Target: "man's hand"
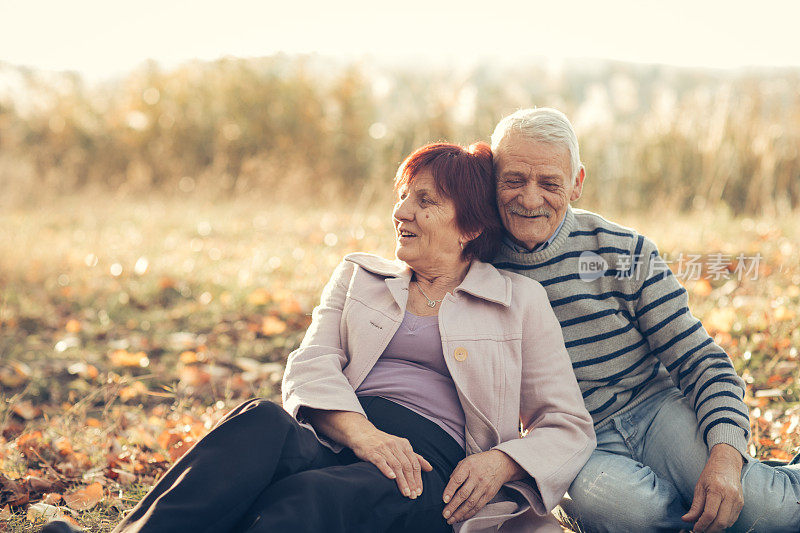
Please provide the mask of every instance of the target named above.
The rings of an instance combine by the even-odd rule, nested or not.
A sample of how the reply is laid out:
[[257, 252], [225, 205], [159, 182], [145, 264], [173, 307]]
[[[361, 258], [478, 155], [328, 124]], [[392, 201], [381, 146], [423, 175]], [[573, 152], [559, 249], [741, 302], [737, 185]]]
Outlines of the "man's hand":
[[443, 492], [443, 500], [446, 504], [442, 514], [449, 524], [465, 520], [473, 516], [495, 496], [505, 482], [524, 478], [527, 474], [510, 456], [499, 450], [490, 450], [484, 452], [471, 455], [460, 461], [450, 476], [450, 480]]
[[741, 472], [743, 464], [743, 457], [736, 449], [729, 445], [720, 443], [713, 446], [708, 460], [695, 487], [693, 501], [689, 511], [681, 519], [687, 522], [696, 522], [692, 530], [697, 533], [714, 533], [722, 531], [735, 523], [743, 506], [744, 501], [741, 480]]

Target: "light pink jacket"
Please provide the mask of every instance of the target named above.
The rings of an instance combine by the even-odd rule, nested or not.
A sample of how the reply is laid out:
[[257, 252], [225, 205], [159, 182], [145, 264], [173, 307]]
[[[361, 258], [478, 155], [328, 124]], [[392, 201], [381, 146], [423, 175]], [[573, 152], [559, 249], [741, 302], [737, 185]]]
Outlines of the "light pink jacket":
[[[443, 352], [465, 414], [466, 454], [472, 454], [496, 448], [506, 453], [527, 471], [533, 480], [510, 482], [503, 486], [497, 497], [472, 518], [454, 526], [459, 533], [492, 531], [513, 532], [548, 530], [543, 518], [558, 503], [596, 445], [593, 427], [574, 376], [558, 322], [542, 285], [524, 276], [499, 271], [489, 264], [473, 261], [463, 282], [443, 299], [438, 316]], [[364, 412], [354, 392], [364, 379], [395, 334], [404, 316], [412, 272], [403, 262], [391, 261], [369, 254], [356, 253], [346, 256], [324, 289], [320, 305], [313, 311], [313, 320], [299, 348], [289, 355], [281, 391], [284, 408], [297, 419], [300, 407]], [[318, 434], [318, 440], [338, 452], [342, 447]], [[519, 429], [520, 420], [527, 434], [521, 439]]]

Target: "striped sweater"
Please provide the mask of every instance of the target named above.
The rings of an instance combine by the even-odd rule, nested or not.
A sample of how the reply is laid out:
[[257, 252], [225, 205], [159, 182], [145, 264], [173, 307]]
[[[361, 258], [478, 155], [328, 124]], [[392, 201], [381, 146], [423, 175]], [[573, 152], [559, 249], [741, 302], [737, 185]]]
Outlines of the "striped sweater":
[[591, 212], [568, 208], [562, 228], [552, 243], [541, 251], [520, 253], [504, 243], [494, 265], [531, 277], [543, 285], [562, 327], [565, 343], [587, 407], [598, 429], [611, 421], [611, 417], [622, 413], [659, 391], [677, 386], [695, 409], [701, 434], [709, 448], [718, 443], [728, 443], [745, 455], [749, 432], [748, 410], [743, 401], [744, 382], [736, 373], [728, 356], [709, 336], [700, 322], [689, 312], [687, 293], [660, 257], [654, 242], [630, 229], [614, 224]]

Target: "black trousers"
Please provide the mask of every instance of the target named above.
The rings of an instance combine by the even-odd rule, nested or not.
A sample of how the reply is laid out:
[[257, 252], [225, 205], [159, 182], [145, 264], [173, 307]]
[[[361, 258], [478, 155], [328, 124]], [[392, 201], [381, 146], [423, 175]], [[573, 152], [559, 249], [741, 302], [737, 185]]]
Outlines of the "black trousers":
[[394, 481], [385, 477], [373, 464], [359, 460], [348, 448], [337, 454], [318, 442], [311, 431], [301, 426], [278, 405], [264, 399], [251, 399], [234, 408], [204, 437], [170, 468], [151, 490], [113, 531], [119, 533], [327, 532], [447, 532], [452, 530], [442, 517], [442, 494], [452, 471], [465, 454], [453, 438], [433, 422], [393, 402], [377, 397], [361, 397], [360, 401], [370, 421], [381, 430], [409, 439], [414, 450], [428, 460], [434, 468], [432, 472], [422, 472], [423, 492], [415, 501], [403, 496]]

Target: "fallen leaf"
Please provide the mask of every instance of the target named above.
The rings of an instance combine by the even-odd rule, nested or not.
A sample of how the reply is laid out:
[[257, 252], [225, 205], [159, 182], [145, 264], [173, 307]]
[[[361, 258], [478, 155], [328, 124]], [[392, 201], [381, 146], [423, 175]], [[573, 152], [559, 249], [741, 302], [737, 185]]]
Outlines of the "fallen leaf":
[[42, 501], [49, 505], [60, 505], [63, 498], [61, 494], [55, 493], [46, 493], [48, 494], [43, 494]]
[[789, 453], [783, 450], [775, 448], [770, 450], [765, 458], [766, 459], [771, 459], [783, 461], [787, 461], [791, 460], [793, 456]]
[[129, 485], [133, 484], [136, 480], [136, 476], [129, 472], [119, 469], [111, 469], [111, 473], [110, 477], [118, 482], [123, 485]]
[[0, 520], [9, 520], [12, 516], [12, 514], [10, 510], [10, 507], [7, 503], [0, 512]]
[[0, 493], [3, 493], [3, 498], [9, 505], [20, 506], [29, 502], [29, 494], [27, 489], [18, 481], [10, 479], [6, 476], [0, 475]]
[[174, 462], [181, 458], [191, 447], [192, 444], [181, 441], [173, 447], [168, 450], [168, 453], [172, 461]]
[[297, 300], [293, 298], [288, 298], [281, 301], [280, 306], [280, 310], [284, 315], [301, 314], [303, 311], [301, 304]]
[[731, 330], [736, 318], [734, 310], [730, 308], [715, 308], [710, 311], [706, 317], [702, 320], [703, 324], [709, 332], [716, 332], [729, 333]]
[[38, 520], [43, 520], [47, 521], [52, 520], [63, 520], [79, 527], [79, 523], [68, 513], [72, 511], [70, 510], [40, 502], [29, 506], [26, 517], [29, 522], [34, 522]]
[[74, 451], [69, 440], [65, 437], [61, 437], [54, 442], [54, 446], [61, 456], [65, 456], [70, 455]]
[[712, 292], [712, 288], [710, 282], [704, 278], [697, 281], [693, 286], [691, 290], [692, 293], [703, 297], [707, 296]]
[[52, 520], [59, 514], [61, 514], [59, 509], [60, 508], [40, 502], [29, 506], [27, 513], [27, 521], [34, 522], [38, 519], [42, 519], [46, 521]]
[[244, 357], [236, 357], [235, 363], [238, 367], [244, 371], [249, 372], [257, 372], [261, 366], [261, 362], [256, 360], [252, 358]]
[[30, 475], [25, 478], [32, 491], [37, 492], [42, 492], [42, 493], [51, 491], [54, 485], [54, 482], [35, 476]]
[[260, 306], [265, 305], [269, 302], [271, 298], [270, 294], [266, 289], [262, 288], [258, 288], [248, 295], [247, 300], [248, 304], [252, 306]]
[[261, 332], [263, 335], [268, 336], [277, 335], [283, 333], [287, 328], [287, 324], [283, 321], [278, 318], [271, 316], [267, 316], [262, 319]]
[[25, 420], [31, 420], [43, 414], [41, 408], [36, 407], [29, 401], [24, 401], [13, 405], [11, 409], [12, 412], [21, 418]]
[[30, 401], [26, 400], [13, 405], [11, 410], [14, 414], [26, 420], [32, 420], [42, 414], [42, 410], [38, 407], [35, 407]]
[[782, 350], [791, 347], [792, 343], [792, 341], [788, 338], [780, 338], [775, 340], [774, 344], [774, 348], [777, 350]]
[[170, 334], [167, 339], [170, 349], [176, 350], [186, 350], [196, 345], [197, 341], [197, 337], [194, 333], [182, 331], [176, 332]]
[[775, 310], [775, 314], [774, 316], [777, 321], [789, 321], [795, 319], [795, 312], [789, 309], [785, 306], [781, 305]]
[[186, 366], [178, 370], [179, 379], [182, 385], [192, 387], [198, 387], [210, 382], [211, 378], [210, 373], [196, 366]]
[[198, 362], [197, 353], [190, 350], [188, 350], [181, 353], [179, 357], [180, 362], [185, 364], [189, 364], [193, 363]]
[[146, 386], [140, 381], [135, 381], [129, 386], [123, 387], [119, 392], [120, 399], [124, 402], [134, 399], [142, 395], [147, 394], [148, 390]]
[[87, 454], [80, 452], [75, 452], [70, 455], [70, 461], [77, 465], [80, 468], [87, 469], [91, 466], [91, 462], [89, 457]]
[[23, 432], [26, 427], [16, 419], [12, 418], [7, 421], [6, 425], [2, 429], [2, 438], [12, 440]]
[[141, 352], [132, 353], [122, 349], [112, 351], [109, 356], [112, 362], [115, 366], [130, 367], [147, 367], [149, 364], [149, 360], [145, 352], [139, 351]]
[[[766, 437], [761, 437], [758, 441], [759, 445], [763, 447], [770, 447], [775, 446], [775, 443], [773, 439]], [[767, 425], [769, 424], [766, 421], [762, 421]]]
[[85, 379], [93, 380], [99, 375], [99, 371], [94, 365], [88, 364], [84, 362], [77, 362], [70, 365], [67, 370], [70, 374], [77, 375]]
[[63, 497], [67, 506], [78, 511], [82, 511], [90, 509], [97, 505], [103, 498], [103, 490], [102, 486], [99, 482], [95, 482], [84, 488], [70, 494], [65, 494]]
[[66, 324], [65, 328], [67, 332], [73, 333], [77, 333], [81, 331], [81, 324], [78, 320], [74, 319], [70, 319]]
[[754, 393], [755, 398], [780, 398], [783, 396], [783, 392], [781, 389], [774, 388], [770, 389], [759, 390]]
[[26, 458], [38, 460], [38, 451], [43, 447], [42, 438], [42, 432], [37, 430], [33, 432], [24, 434], [17, 438], [16, 443], [19, 450]]
[[177, 443], [182, 441], [182, 437], [177, 433], [173, 431], [169, 430], [164, 430], [159, 436], [157, 440], [158, 445], [162, 448], [166, 449], [172, 446]]
[[782, 384], [785, 380], [784, 376], [782, 376], [778, 374], [772, 374], [767, 380], [767, 384], [770, 385], [775, 385]]
[[1, 367], [0, 368], [0, 382], [3, 386], [11, 388], [21, 386], [29, 380], [31, 375], [31, 371], [29, 367], [23, 363], [12, 361]]

